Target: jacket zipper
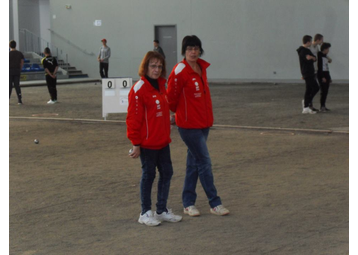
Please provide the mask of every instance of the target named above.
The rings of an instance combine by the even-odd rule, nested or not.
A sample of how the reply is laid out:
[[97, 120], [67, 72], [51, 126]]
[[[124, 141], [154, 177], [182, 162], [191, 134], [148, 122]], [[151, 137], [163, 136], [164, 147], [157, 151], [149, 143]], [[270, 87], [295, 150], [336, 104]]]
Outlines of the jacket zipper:
[[203, 85], [204, 98], [205, 104], [205, 110], [207, 125], [206, 123], [207, 127], [209, 125], [208, 116], [207, 104], [206, 91], [206, 84], [205, 84], [203, 79], [202, 76], [200, 77]]
[[147, 115], [147, 107], [145, 107], [145, 115], [146, 123], [147, 131], [147, 135], [146, 140], [148, 140], [149, 134], [148, 118]]

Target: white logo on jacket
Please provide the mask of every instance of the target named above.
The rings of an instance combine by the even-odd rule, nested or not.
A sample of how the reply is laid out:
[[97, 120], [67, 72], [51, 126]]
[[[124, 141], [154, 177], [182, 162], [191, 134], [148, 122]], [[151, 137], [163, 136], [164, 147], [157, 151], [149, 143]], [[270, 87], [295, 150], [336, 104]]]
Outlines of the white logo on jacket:
[[161, 101], [157, 100], [155, 102], [157, 105], [157, 110], [160, 110], [161, 109], [160, 102]]
[[197, 82], [195, 82], [196, 90], [196, 91], [200, 91], [199, 83]]

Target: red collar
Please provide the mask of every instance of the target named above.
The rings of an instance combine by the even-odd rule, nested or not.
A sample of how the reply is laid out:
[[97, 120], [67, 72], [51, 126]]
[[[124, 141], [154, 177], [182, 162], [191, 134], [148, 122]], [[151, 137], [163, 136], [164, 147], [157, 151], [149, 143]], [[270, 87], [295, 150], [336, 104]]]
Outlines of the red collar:
[[[206, 72], [206, 70], [210, 65], [210, 63], [209, 63], [204, 60], [200, 58], [198, 58], [197, 62], [201, 68], [202, 71], [205, 72]], [[186, 65], [190, 67], [187, 69], [189, 73], [195, 73], [193, 69], [191, 68], [189, 64], [186, 60], [185, 57], [182, 62]]]

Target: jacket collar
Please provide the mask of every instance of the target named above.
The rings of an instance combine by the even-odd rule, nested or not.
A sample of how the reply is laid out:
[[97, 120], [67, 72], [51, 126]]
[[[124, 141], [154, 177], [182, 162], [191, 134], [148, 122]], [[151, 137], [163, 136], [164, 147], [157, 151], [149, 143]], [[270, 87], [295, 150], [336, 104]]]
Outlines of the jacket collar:
[[[165, 90], [165, 86], [164, 86], [166, 82], [166, 79], [165, 79], [161, 77], [160, 78], [159, 76], [158, 81], [160, 91], [161, 93], [164, 87], [164, 91]], [[143, 80], [147, 86], [149, 90], [156, 90], [145, 77], [146, 76], [141, 76], [141, 80]]]
[[[204, 60], [200, 58], [198, 58], [197, 62], [201, 68], [202, 71], [205, 72], [206, 72], [206, 70], [210, 65], [210, 63], [209, 63]], [[187, 69], [189, 73], [195, 73], [193, 69], [191, 68], [189, 64], [186, 60], [185, 57], [182, 62], [186, 65], [190, 67]]]

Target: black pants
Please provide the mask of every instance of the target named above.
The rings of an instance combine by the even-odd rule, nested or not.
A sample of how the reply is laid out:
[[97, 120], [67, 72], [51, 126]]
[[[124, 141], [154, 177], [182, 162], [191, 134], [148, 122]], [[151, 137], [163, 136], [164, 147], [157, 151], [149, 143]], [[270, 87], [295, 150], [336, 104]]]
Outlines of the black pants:
[[108, 71], [109, 63], [106, 63], [100, 62], [100, 72], [101, 78], [108, 78]]
[[46, 75], [46, 81], [49, 93], [51, 97], [51, 99], [52, 101], [57, 100], [57, 91], [56, 87], [57, 83], [57, 79], [55, 77], [55, 79], [48, 75]]
[[22, 98], [20, 86], [20, 75], [11, 75], [10, 73], [9, 80], [9, 97], [10, 99], [13, 87], [14, 85], [17, 94], [18, 100], [20, 103]]
[[305, 108], [310, 106], [312, 103], [314, 97], [317, 93], [319, 90], [319, 86], [318, 84], [315, 76], [310, 76], [312, 77], [306, 77], [305, 80], [306, 85], [306, 89], [304, 97], [304, 106]]
[[[320, 99], [321, 107], [325, 107], [325, 105], [329, 89], [329, 88], [331, 81], [330, 73], [328, 72], [323, 72], [322, 76], [319, 76], [318, 79], [320, 86], [321, 91], [321, 95]], [[323, 82], [323, 78], [325, 78], [326, 82]]]

